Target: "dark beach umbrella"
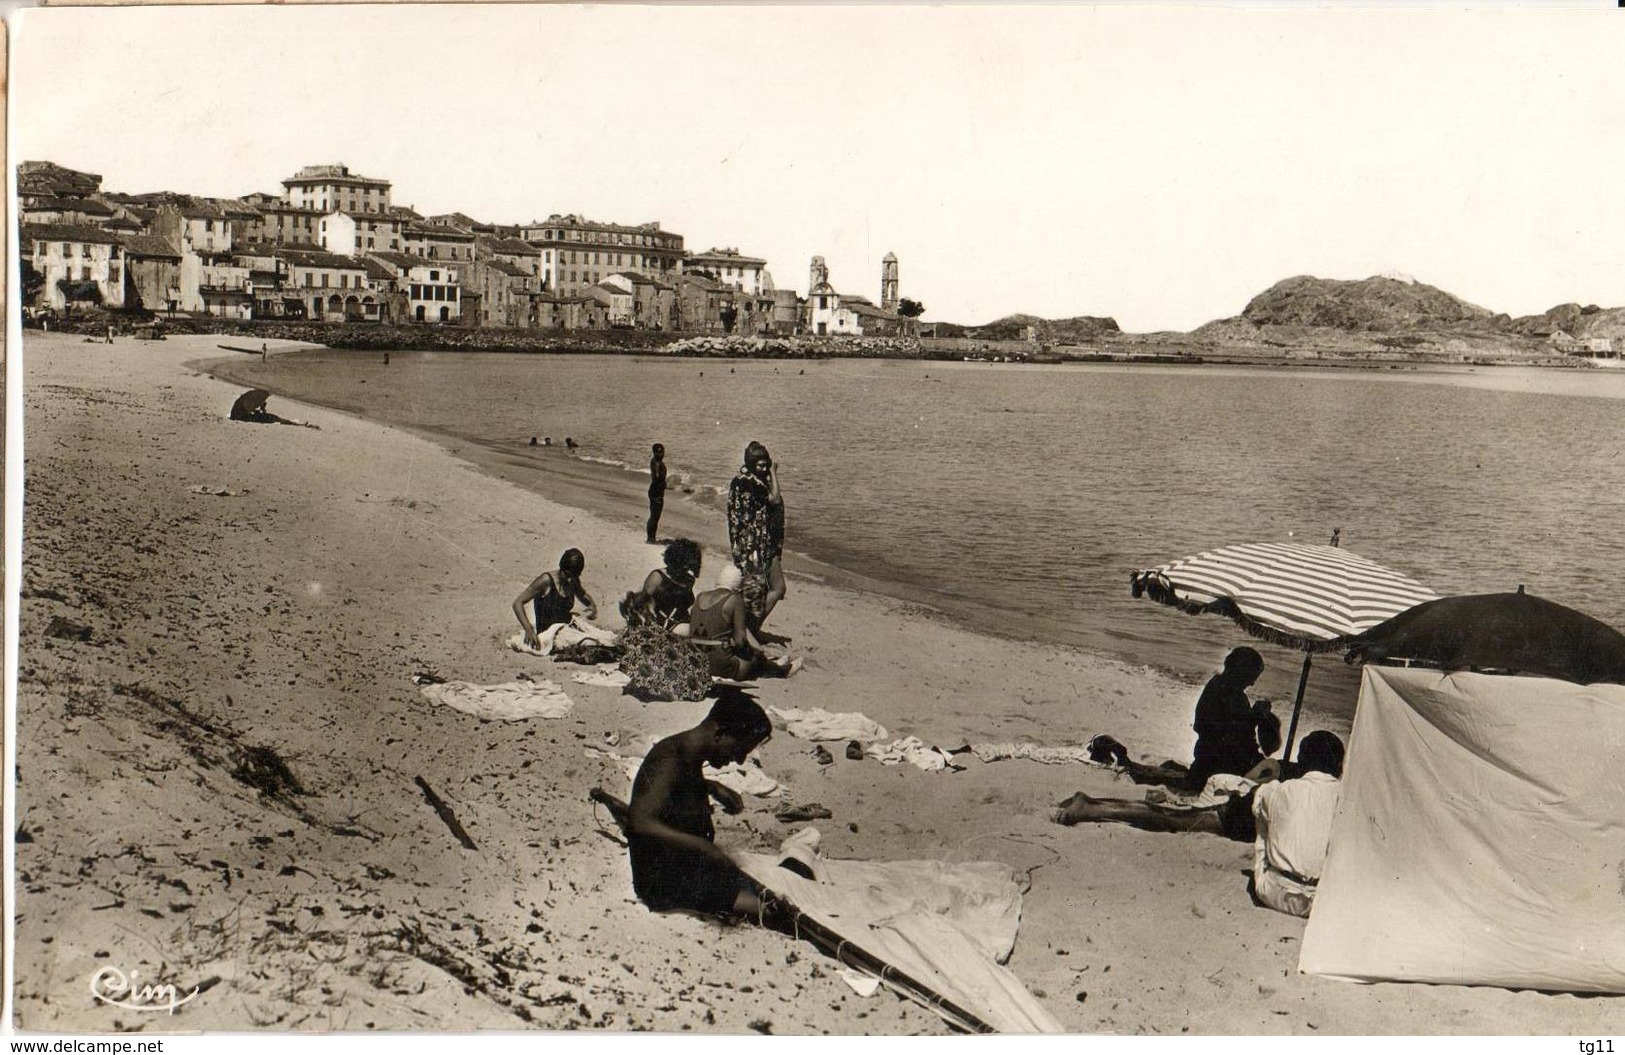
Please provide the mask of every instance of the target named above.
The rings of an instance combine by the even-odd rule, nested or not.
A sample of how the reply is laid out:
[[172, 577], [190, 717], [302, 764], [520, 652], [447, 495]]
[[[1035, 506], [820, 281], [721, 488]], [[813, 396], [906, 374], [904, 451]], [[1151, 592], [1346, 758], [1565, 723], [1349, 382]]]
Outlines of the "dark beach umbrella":
[[236, 418], [245, 415], [252, 415], [263, 411], [270, 395], [267, 391], [259, 389], [250, 389], [240, 395], [235, 401], [231, 410], [231, 417]]
[[1349, 660], [1392, 664], [1407, 663], [1442, 669], [1539, 676], [1582, 684], [1605, 683], [1625, 684], [1625, 634], [1577, 610], [1521, 591], [1517, 592], [1447, 597], [1424, 603], [1383, 622], [1349, 641]]
[[1131, 574], [1132, 592], [1191, 613], [1225, 614], [1253, 636], [1306, 652], [1282, 758], [1290, 758], [1313, 652], [1340, 648], [1348, 639], [1420, 603], [1435, 599], [1438, 595], [1408, 577], [1336, 546], [1299, 543], [1254, 543], [1219, 548]]

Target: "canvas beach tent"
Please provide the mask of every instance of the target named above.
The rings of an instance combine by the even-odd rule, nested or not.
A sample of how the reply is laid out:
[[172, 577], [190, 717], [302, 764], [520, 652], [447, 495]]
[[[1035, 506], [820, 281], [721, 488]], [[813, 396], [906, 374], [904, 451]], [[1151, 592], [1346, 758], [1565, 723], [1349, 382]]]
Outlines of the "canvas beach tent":
[[1607, 683], [1581, 684], [1552, 678], [1366, 664], [1349, 746], [1341, 800], [1299, 963], [1303, 972], [1360, 981], [1398, 980], [1578, 992], [1625, 993], [1625, 731], [1625, 686]]

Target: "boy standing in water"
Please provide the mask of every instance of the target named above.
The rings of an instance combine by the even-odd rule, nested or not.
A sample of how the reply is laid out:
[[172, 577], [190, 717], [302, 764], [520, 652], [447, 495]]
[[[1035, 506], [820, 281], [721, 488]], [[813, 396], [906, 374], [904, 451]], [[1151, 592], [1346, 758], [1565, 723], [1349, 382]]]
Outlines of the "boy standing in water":
[[667, 470], [664, 460], [664, 447], [660, 442], [652, 445], [652, 456], [650, 464], [650, 482], [648, 494], [649, 512], [646, 534], [648, 544], [654, 544], [657, 540], [657, 528], [663, 509], [663, 500], [666, 487]]

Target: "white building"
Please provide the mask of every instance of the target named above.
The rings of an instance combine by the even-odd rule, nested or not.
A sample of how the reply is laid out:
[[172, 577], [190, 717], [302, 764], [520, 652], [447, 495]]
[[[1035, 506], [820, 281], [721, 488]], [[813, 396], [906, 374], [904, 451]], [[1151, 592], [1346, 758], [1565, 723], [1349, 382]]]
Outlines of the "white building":
[[124, 298], [126, 258], [119, 236], [90, 227], [70, 225], [27, 224], [22, 227], [19, 249], [46, 281], [36, 297], [36, 302], [62, 311], [70, 302], [81, 306], [99, 305], [112, 308], [123, 307]]
[[684, 257], [682, 268], [684, 273], [706, 273], [724, 286], [754, 295], [761, 295], [764, 291], [764, 279], [766, 260], [742, 255], [737, 248], [714, 248], [705, 253]]

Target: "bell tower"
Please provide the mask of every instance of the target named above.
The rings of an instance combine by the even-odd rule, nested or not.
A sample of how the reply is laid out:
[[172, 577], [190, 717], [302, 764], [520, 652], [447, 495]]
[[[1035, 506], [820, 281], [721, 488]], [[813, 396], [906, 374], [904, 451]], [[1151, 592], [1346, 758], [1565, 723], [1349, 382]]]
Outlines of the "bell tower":
[[896, 312], [899, 302], [899, 275], [898, 260], [895, 254], [888, 252], [883, 259], [882, 268], [880, 306], [887, 311]]

